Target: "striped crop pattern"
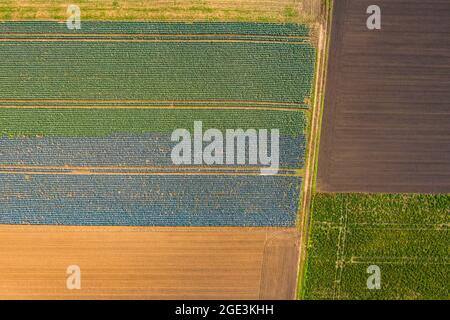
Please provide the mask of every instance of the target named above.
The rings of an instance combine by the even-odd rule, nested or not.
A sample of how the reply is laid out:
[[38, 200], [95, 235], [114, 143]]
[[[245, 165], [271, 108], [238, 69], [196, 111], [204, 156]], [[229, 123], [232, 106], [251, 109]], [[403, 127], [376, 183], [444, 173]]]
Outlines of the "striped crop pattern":
[[[83, 22], [81, 30], [68, 30], [64, 24], [52, 22], [2, 22], [0, 26], [0, 166], [1, 197], [0, 224], [124, 225], [163, 226], [293, 226], [297, 216], [306, 147], [311, 90], [315, 59], [315, 49], [310, 40], [310, 31], [305, 25], [256, 23], [179, 23]], [[242, 165], [181, 166], [172, 164], [170, 155], [175, 143], [170, 140], [171, 133], [180, 127], [193, 132], [194, 121], [202, 121], [204, 131], [211, 128], [222, 130], [231, 129], [280, 129], [280, 171], [274, 176], [260, 176], [260, 166]]]

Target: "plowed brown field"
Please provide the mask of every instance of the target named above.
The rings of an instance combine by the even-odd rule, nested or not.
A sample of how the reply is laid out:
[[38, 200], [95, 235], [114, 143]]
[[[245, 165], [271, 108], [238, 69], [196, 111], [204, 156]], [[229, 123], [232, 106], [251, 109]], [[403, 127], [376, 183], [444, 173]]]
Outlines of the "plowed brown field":
[[326, 93], [323, 118], [318, 170], [317, 187], [320, 192], [403, 192], [450, 193], [450, 0], [408, 0], [402, 1], [382, 0], [375, 2], [381, 9], [381, 30], [367, 30], [366, 23], [368, 6], [375, 3], [370, 0], [336, 0], [334, 4], [333, 22]]

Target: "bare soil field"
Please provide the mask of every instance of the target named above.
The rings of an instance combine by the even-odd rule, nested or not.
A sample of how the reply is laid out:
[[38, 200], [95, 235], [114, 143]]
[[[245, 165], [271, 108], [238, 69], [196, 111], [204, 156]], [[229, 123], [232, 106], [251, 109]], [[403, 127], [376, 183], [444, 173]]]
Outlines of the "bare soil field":
[[366, 26], [366, 9], [374, 1], [360, 0], [339, 0], [334, 3], [332, 34], [318, 168], [317, 189], [321, 192], [403, 192], [450, 193], [450, 2], [446, 0], [417, 0], [397, 1], [381, 0], [377, 2], [381, 9], [381, 30], [368, 30]]
[[[269, 297], [273, 299], [293, 299], [295, 295], [295, 279], [297, 270], [298, 236], [296, 229], [270, 228], [220, 228], [120, 227], [11, 226], [2, 225], [0, 229], [0, 299], [159, 299], [256, 299]], [[67, 277], [66, 270], [69, 265], [78, 265], [81, 270], [81, 289], [68, 290], [66, 286]]]

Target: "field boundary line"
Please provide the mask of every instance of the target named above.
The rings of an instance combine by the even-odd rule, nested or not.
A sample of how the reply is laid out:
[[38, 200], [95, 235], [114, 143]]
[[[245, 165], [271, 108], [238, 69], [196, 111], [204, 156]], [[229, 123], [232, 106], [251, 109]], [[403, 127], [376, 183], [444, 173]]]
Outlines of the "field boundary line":
[[307, 42], [290, 41], [276, 40], [266, 40], [226, 39], [114, 39], [110, 38], [98, 39], [90, 38], [92, 39], [80, 38], [0, 38], [0, 42], [123, 42], [154, 43], [213, 43], [258, 43], [275, 44], [298, 45], [306, 44]]
[[257, 34], [253, 35], [253, 34], [225, 33], [227, 34], [215, 33], [196, 34], [186, 33], [181, 34], [173, 33], [168, 34], [160, 33], [42, 33], [4, 32], [0, 32], [0, 37], [7, 35], [8, 36], [29, 37], [45, 37], [49, 36], [60, 37], [68, 37], [72, 38], [77, 37], [81, 38], [86, 37], [171, 37], [175, 38], [192, 37], [219, 37], [242, 38], [256, 38], [271, 39], [269, 38], [278, 39], [287, 39], [310, 40], [311, 38], [310, 36], [306, 36], [284, 35], [285, 36], [269, 34], [267, 35]]
[[381, 230], [400, 231], [407, 231], [411, 230], [418, 231], [448, 231], [448, 226], [438, 224], [433, 228], [407, 227], [404, 228], [400, 227], [396, 227], [398, 228], [392, 227], [382, 228], [381, 226], [377, 227], [376, 226], [372, 228], [370, 227], [359, 227], [355, 229], [360, 230]]
[[82, 231], [85, 232], [103, 232], [126, 233], [130, 232], [149, 233], [165, 233], [169, 232], [186, 233], [208, 233], [215, 234], [219, 228], [221, 232], [229, 232], [235, 234], [241, 234], [244, 230], [246, 234], [257, 232], [255, 233], [261, 233], [261, 237], [267, 238], [271, 232], [295, 232], [296, 230], [292, 227], [269, 226], [259, 227], [252, 226], [246, 227], [222, 226], [221, 227], [205, 226], [185, 227], [187, 226], [130, 226], [114, 225], [110, 226], [68, 225], [22, 225], [0, 224], [0, 230], [2, 235], [7, 233], [11, 234], [20, 233], [27, 231], [27, 234], [40, 234], [48, 232], [48, 230], [53, 229], [59, 232], [70, 233]]
[[[166, 166], [131, 166], [109, 165], [89, 165], [85, 166], [81, 165], [16, 165], [0, 164], [0, 169], [63, 169], [67, 170], [72, 169], [83, 169], [106, 170], [110, 169], [125, 170], [165, 170], [163, 169], [171, 170], [175, 169], [180, 170], [239, 170], [243, 171], [246, 170], [259, 170], [267, 167], [262, 166], [241, 166], [243, 167], [235, 166], [226, 167], [216, 166], [172, 166], [174, 167]], [[288, 171], [297, 172], [303, 170], [302, 168], [279, 168], [278, 171]]]
[[339, 223], [331, 222], [327, 222], [315, 221], [314, 224], [318, 226], [316, 227], [327, 229], [338, 229], [340, 228], [340, 224]]
[[302, 108], [295, 107], [291, 108], [274, 107], [248, 106], [184, 106], [138, 106], [140, 105], [132, 106], [134, 105], [126, 106], [77, 106], [34, 106], [4, 105], [0, 105], [0, 109], [205, 109], [210, 110], [214, 109], [225, 110], [250, 110], [273, 111], [279, 111], [298, 112], [309, 111], [308, 107]]
[[383, 256], [379, 257], [361, 256], [355, 256], [347, 261], [353, 264], [375, 263], [386, 264], [402, 264], [406, 263], [417, 264], [441, 264], [445, 265], [450, 264], [450, 259], [441, 258], [441, 259], [437, 258], [423, 257], [395, 257]]
[[65, 99], [0, 99], [0, 103], [106, 103], [157, 103], [166, 104], [166, 106], [173, 106], [178, 103], [193, 103], [193, 104], [197, 103], [202, 104], [202, 103], [233, 104], [260, 105], [268, 106], [272, 105], [277, 106], [291, 106], [298, 107], [307, 106], [307, 104], [295, 102], [281, 102], [263, 101], [241, 100], [147, 100], [101, 100], [92, 100], [82, 99], [78, 100], [70, 99], [63, 100]]
[[331, 32], [332, 8], [328, 8], [325, 3], [325, 12], [323, 20], [319, 25], [319, 35], [316, 59], [317, 68], [315, 72], [314, 99], [310, 112], [311, 116], [308, 152], [308, 156], [306, 160], [303, 193], [301, 200], [300, 225], [299, 224], [300, 234], [300, 241], [299, 248], [300, 247], [296, 297], [302, 299], [306, 270], [307, 248], [308, 247], [310, 223], [311, 219], [312, 201], [316, 176], [315, 169], [318, 156], [318, 150], [321, 124], [322, 102], [322, 97], [325, 93], [329, 45]]
[[450, 224], [448, 223], [422, 223], [424, 224], [418, 223], [411, 223], [413, 224], [407, 223], [373, 223], [367, 222], [363, 223], [359, 222], [352, 222], [354, 223], [349, 223], [349, 225], [354, 225], [361, 226], [359, 225], [382, 226], [427, 226], [441, 226], [445, 225], [446, 226], [450, 226]]
[[278, 177], [301, 177], [304, 175], [297, 173], [290, 174], [286, 173], [278, 173], [271, 175], [265, 175], [258, 172], [228, 172], [212, 171], [204, 172], [200, 171], [190, 172], [166, 172], [168, 171], [160, 172], [136, 172], [106, 171], [96, 171], [79, 169], [77, 170], [55, 171], [37, 171], [15, 170], [0, 170], [0, 174], [21, 175], [29, 175], [27, 176], [36, 175], [104, 175], [135, 176], [203, 176], [258, 176], [265, 177], [269, 176]]

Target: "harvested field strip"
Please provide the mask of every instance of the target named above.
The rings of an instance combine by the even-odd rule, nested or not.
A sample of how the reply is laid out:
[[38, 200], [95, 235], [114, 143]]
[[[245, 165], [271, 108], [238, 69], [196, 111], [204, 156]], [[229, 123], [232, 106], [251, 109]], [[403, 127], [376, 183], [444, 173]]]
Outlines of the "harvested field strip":
[[[273, 243], [272, 238], [283, 236], [283, 244], [288, 250], [298, 240], [298, 234], [294, 228], [268, 228], [156, 227], [79, 227], [57, 226], [4, 226], [0, 227], [0, 271], [3, 276], [0, 285], [0, 299], [58, 298], [71, 299], [80, 298], [89, 299], [126, 298], [149, 299], [255, 299], [270, 295], [273, 299], [293, 298], [292, 284], [282, 280], [295, 275], [295, 251], [290, 250], [273, 255], [265, 250], [266, 243]], [[77, 264], [82, 269], [82, 290], [67, 290], [65, 284], [67, 266]], [[274, 282], [267, 292], [260, 284]], [[263, 268], [270, 268], [271, 272], [263, 273]], [[284, 265], [285, 260], [293, 264]]]
[[266, 173], [272, 173], [277, 176], [302, 176], [303, 172], [301, 169], [271, 169], [267, 167], [217, 167], [219, 166], [209, 167], [202, 166], [194, 167], [190, 166], [182, 167], [141, 167], [119, 166], [38, 166], [17, 165], [12, 166], [4, 165], [0, 165], [0, 173], [7, 174], [26, 174], [30, 175], [49, 174], [96, 175], [219, 175], [238, 175], [261, 175], [261, 170], [264, 169]]
[[304, 112], [243, 110], [163, 109], [155, 109], [149, 110], [139, 109], [43, 109], [0, 108], [0, 123], [2, 123], [1, 134], [8, 137], [54, 136], [73, 137], [78, 136], [91, 137], [106, 136], [117, 133], [140, 134], [152, 132], [165, 133], [172, 133], [175, 129], [184, 128], [193, 132], [194, 126], [194, 121], [202, 121], [204, 130], [215, 128], [223, 131], [230, 128], [253, 129], [260, 129], [275, 128], [280, 130], [280, 135], [296, 137], [302, 135], [307, 125], [307, 121]]
[[150, 226], [294, 226], [298, 208], [298, 199], [301, 186], [301, 178], [293, 176], [226, 176], [170, 175], [153, 176], [77, 175], [43, 175], [1, 174], [0, 197], [0, 224], [53, 224], [76, 225], [127, 225]]
[[[448, 285], [449, 281], [448, 268], [450, 264], [448, 253], [448, 237], [450, 230], [449, 218], [450, 208], [450, 195], [446, 194], [439, 195], [339, 194], [317, 194], [314, 199], [305, 284], [304, 298], [311, 299], [323, 298], [330, 299], [448, 299]], [[366, 283], [369, 276], [366, 270], [369, 265], [377, 265], [381, 271], [381, 290], [368, 290]]]
[[[37, 166], [103, 166], [170, 167], [170, 171], [177, 167], [171, 160], [171, 153], [175, 142], [171, 142], [171, 133], [145, 133], [143, 134], [114, 134], [106, 136], [96, 137], [36, 137], [10, 138], [6, 137], [0, 138], [0, 165], [9, 166], [14, 165]], [[302, 134], [294, 137], [281, 135], [279, 141], [280, 154], [278, 167], [286, 169], [298, 169], [303, 168], [306, 141], [305, 136]], [[225, 147], [223, 151], [225, 160], [228, 152]], [[248, 167], [250, 164], [236, 165], [236, 167]], [[245, 153], [249, 155], [249, 149], [247, 144]], [[221, 165], [211, 165], [210, 169]], [[186, 165], [179, 168], [190, 167]]]
[[[299, 240], [299, 233], [288, 234], [284, 232], [277, 232], [272, 235], [272, 237], [266, 240], [262, 265], [260, 299], [264, 300], [281, 299], [286, 300], [291, 299], [295, 296], [296, 280], [296, 273], [298, 268]], [[274, 277], [275, 270], [282, 270], [278, 275]], [[280, 282], [285, 284], [280, 286]]]
[[111, 43], [93, 39], [89, 42], [80, 41], [72, 42], [40, 42], [36, 40], [29, 42], [12, 40], [0, 43], [0, 86], [2, 90], [2, 101], [35, 100], [52, 100], [85, 101], [102, 99], [106, 101], [162, 101], [166, 103], [172, 101], [242, 101], [248, 104], [253, 102], [303, 105], [308, 104], [314, 70], [315, 48], [309, 43], [296, 44], [288, 42], [272, 43], [187, 43], [176, 40], [172, 42], [159, 42], [137, 43], [127, 40]]

